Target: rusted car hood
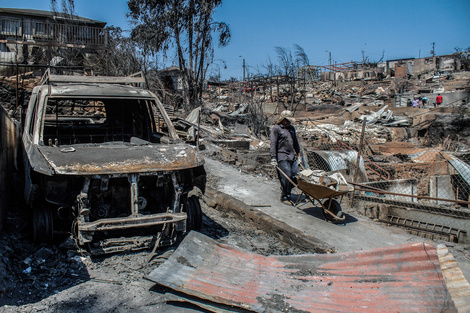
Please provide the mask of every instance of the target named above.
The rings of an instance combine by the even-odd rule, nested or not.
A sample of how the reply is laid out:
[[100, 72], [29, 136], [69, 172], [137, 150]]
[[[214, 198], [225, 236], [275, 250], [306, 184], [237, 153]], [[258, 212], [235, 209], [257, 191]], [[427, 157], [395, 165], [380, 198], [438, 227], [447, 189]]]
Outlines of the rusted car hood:
[[56, 174], [75, 175], [125, 174], [126, 173], [137, 173], [173, 170], [178, 170], [197, 167], [204, 164], [204, 159], [197, 153], [195, 149], [184, 144], [159, 144], [137, 145], [126, 143], [107, 143], [105, 144], [93, 144], [53, 147], [49, 146], [40, 146], [39, 150], [50, 165]]

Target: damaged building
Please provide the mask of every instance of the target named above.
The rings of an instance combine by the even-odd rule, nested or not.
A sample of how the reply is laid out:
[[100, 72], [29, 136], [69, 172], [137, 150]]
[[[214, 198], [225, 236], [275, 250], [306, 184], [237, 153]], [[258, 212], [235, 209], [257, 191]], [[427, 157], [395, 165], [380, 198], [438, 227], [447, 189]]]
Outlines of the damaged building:
[[66, 65], [61, 51], [73, 48], [83, 49], [85, 58], [94, 53], [99, 49], [105, 49], [108, 42], [108, 35], [105, 29], [107, 23], [78, 16], [72, 16], [64, 13], [27, 9], [20, 9], [0, 8], [0, 75], [9, 76], [15, 73], [15, 69], [12, 65], [19, 64], [23, 65], [23, 72], [45, 69], [45, 64], [52, 66]]

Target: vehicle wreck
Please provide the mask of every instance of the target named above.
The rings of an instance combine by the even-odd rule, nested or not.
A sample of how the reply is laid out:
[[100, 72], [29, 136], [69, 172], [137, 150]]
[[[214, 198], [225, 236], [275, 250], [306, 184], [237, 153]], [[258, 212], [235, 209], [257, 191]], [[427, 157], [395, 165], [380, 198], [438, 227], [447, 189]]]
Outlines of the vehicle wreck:
[[24, 197], [31, 210], [34, 237], [36, 241], [55, 241], [71, 233], [80, 247], [88, 247], [91, 254], [99, 254], [147, 248], [152, 246], [173, 244], [179, 236], [193, 229], [198, 230], [202, 224], [202, 213], [197, 195], [205, 191], [206, 176], [203, 164], [204, 160], [194, 148], [181, 142], [163, 105], [151, 91], [125, 84], [143, 83], [143, 77], [87, 77], [52, 75], [46, 74], [42, 85], [34, 87], [24, 120], [23, 145]]

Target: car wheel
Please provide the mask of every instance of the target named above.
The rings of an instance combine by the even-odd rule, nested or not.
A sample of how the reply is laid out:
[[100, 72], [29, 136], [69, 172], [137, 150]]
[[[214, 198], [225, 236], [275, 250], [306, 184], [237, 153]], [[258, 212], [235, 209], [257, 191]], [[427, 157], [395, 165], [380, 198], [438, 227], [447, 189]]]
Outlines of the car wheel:
[[37, 207], [33, 208], [33, 237], [34, 241], [38, 243], [47, 242], [53, 242], [54, 238], [54, 234], [53, 221], [52, 211], [43, 204], [38, 204]]

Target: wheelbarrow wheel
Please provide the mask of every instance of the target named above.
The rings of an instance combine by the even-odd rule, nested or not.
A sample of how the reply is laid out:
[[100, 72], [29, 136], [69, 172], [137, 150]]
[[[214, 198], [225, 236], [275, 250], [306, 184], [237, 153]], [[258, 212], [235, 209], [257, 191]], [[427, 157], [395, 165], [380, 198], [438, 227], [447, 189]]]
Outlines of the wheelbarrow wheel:
[[[323, 211], [323, 218], [328, 221], [333, 222], [337, 221], [338, 219], [342, 220], [343, 214], [340, 204], [336, 200], [332, 199], [328, 199], [322, 203]], [[335, 216], [333, 216], [327, 212], [328, 209]]]

